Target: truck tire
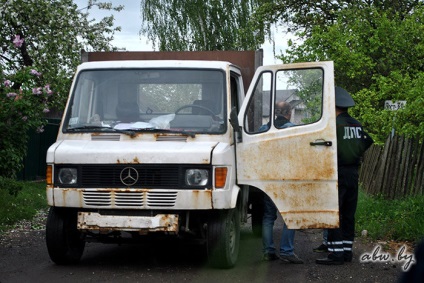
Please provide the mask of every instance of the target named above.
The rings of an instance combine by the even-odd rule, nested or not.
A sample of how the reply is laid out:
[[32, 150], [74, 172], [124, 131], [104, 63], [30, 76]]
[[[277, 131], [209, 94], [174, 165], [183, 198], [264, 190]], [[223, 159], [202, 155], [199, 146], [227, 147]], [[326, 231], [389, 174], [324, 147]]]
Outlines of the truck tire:
[[219, 268], [230, 268], [234, 266], [238, 258], [240, 239], [240, 218], [238, 208], [220, 211], [219, 213], [212, 215], [208, 223], [208, 229], [207, 246], [209, 263], [213, 266]]
[[46, 227], [46, 242], [49, 255], [52, 261], [59, 265], [74, 264], [79, 262], [85, 247], [85, 242], [82, 237], [81, 233], [77, 229], [77, 212], [74, 210], [51, 207], [48, 215]]

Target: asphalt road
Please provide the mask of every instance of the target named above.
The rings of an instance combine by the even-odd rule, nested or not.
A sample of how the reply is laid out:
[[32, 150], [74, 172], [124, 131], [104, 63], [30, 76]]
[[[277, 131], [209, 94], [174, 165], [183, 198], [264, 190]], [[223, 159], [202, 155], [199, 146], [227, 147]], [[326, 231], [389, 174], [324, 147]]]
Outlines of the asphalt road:
[[[385, 260], [381, 257], [375, 257], [374, 262], [362, 263], [358, 259], [364, 254], [372, 255], [377, 244], [358, 238], [354, 246], [354, 261], [340, 266], [323, 266], [315, 264], [315, 259], [323, 256], [312, 252], [312, 248], [320, 244], [321, 236], [321, 230], [297, 230], [295, 242], [296, 252], [305, 262], [304, 264], [287, 264], [279, 261], [267, 262], [261, 262], [261, 239], [254, 237], [248, 226], [242, 228], [240, 256], [237, 265], [231, 269], [214, 269], [195, 256], [196, 246], [171, 244], [164, 243], [152, 245], [126, 245], [120, 246], [112, 244], [88, 243], [80, 263], [72, 266], [57, 266], [49, 258], [46, 247], [44, 230], [27, 230], [23, 229], [11, 231], [0, 239], [0, 283], [15, 282], [168, 282], [218, 282], [227, 283], [246, 282], [251, 283], [260, 282], [397, 282], [406, 262], [394, 260]], [[275, 236], [278, 240], [282, 227], [280, 218], [275, 230]], [[380, 250], [379, 255], [385, 252]]]

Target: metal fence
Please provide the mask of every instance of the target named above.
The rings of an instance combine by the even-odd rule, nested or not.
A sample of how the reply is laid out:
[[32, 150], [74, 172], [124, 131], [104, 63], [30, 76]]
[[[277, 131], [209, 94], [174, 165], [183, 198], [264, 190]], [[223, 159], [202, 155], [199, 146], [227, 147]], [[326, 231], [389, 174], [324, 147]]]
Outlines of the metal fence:
[[46, 154], [48, 149], [56, 140], [60, 123], [60, 119], [52, 119], [48, 119], [48, 123], [44, 127], [44, 132], [40, 133], [34, 132], [30, 133], [28, 144], [27, 153], [26, 157], [24, 159], [24, 167], [22, 171], [18, 174], [18, 179], [21, 180], [31, 181], [36, 180], [45, 179], [46, 173]]
[[359, 179], [362, 186], [367, 193], [374, 195], [382, 195], [389, 199], [397, 199], [409, 196], [424, 195], [424, 143], [423, 139], [410, 139], [400, 136], [388, 137], [384, 146], [372, 145], [365, 154], [360, 173]]

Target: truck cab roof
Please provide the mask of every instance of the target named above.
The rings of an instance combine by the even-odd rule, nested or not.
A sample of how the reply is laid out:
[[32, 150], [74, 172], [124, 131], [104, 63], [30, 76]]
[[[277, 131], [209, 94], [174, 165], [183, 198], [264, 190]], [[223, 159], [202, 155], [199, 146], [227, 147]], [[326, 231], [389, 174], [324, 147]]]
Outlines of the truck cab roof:
[[104, 61], [86, 62], [81, 64], [78, 68], [79, 70], [90, 69], [99, 69], [122, 68], [165, 68], [199, 68], [203, 69], [207, 68], [216, 69], [221, 69], [225, 70], [230, 67], [232, 71], [236, 70], [240, 71], [240, 67], [229, 62], [223, 61], [215, 61], [193, 60], [118, 60], [116, 61]]

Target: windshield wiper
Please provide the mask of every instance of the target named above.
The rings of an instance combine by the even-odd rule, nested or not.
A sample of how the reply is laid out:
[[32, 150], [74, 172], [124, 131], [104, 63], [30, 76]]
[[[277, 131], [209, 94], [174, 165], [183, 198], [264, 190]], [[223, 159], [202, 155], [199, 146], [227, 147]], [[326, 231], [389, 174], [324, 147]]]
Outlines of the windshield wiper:
[[196, 133], [183, 131], [165, 129], [149, 128], [134, 128], [122, 129], [118, 129], [108, 126], [83, 125], [85, 126], [80, 126], [71, 128], [67, 128], [67, 131], [71, 132], [75, 132], [81, 130], [91, 130], [96, 129], [103, 130], [107, 130], [124, 134], [130, 135], [131, 137], [135, 136], [136, 131], [137, 132], [153, 132], [157, 133], [161, 132], [166, 133], [172, 133], [186, 135], [194, 138]]
[[65, 129], [68, 131], [75, 131], [82, 130], [99, 129], [113, 129], [109, 126], [104, 126], [88, 125], [83, 125], [85, 126], [81, 126], [69, 128]]
[[131, 129], [137, 132], [141, 132], [146, 131], [146, 132], [165, 133], [169, 133], [186, 135], [194, 138], [195, 137], [195, 133], [193, 132], [189, 132], [178, 130], [165, 129], [151, 128], [139, 128], [141, 129], [134, 128], [136, 129]]

